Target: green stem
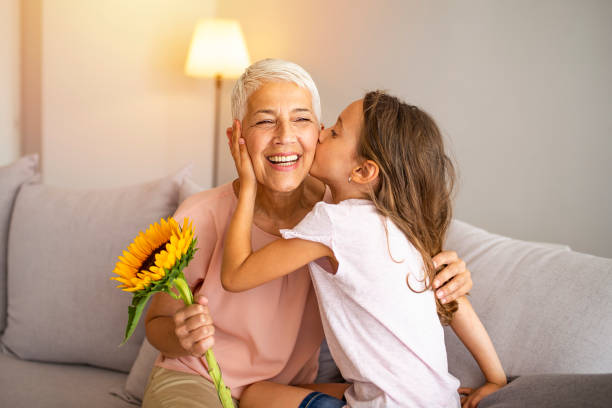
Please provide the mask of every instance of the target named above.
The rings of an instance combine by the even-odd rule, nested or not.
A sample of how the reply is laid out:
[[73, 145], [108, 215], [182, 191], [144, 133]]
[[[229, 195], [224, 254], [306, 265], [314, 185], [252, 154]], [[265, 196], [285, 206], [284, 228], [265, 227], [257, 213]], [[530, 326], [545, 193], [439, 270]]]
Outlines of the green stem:
[[[215, 357], [212, 349], [208, 349], [205, 354], [205, 356], [208, 366], [208, 372], [215, 385], [220, 400], [222, 404], [223, 408], [235, 408], [231, 395], [230, 389], [224, 384], [221, 371]], [[182, 273], [173, 282], [175, 287], [178, 291], [182, 299], [187, 306], [193, 304], [193, 296], [189, 287]]]
[[193, 304], [193, 296], [189, 287], [184, 277], [182, 273], [174, 280], [173, 284], [178, 291], [181, 298], [187, 306]]

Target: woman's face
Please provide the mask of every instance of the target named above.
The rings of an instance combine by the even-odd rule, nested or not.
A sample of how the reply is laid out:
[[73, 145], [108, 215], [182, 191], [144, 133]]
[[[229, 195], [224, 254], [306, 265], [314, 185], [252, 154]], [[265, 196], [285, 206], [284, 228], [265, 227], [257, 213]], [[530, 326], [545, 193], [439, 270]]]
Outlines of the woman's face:
[[275, 191], [288, 192], [297, 188], [304, 180], [308, 174], [313, 160], [319, 132], [319, 125], [313, 110], [310, 92], [290, 82], [270, 82], [263, 85], [248, 98], [247, 111], [242, 123], [242, 136], [245, 140], [253, 165], [254, 172], [258, 182]]

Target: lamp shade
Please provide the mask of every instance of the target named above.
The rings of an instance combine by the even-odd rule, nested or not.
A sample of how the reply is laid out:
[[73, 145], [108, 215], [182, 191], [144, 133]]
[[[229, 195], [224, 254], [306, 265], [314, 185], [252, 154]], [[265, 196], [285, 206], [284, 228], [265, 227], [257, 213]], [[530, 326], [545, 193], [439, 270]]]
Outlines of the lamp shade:
[[237, 77], [241, 75], [246, 67], [250, 66], [248, 51], [238, 21], [221, 19], [206, 19], [199, 22], [194, 32], [185, 69], [186, 75], [201, 77], [214, 77], [220, 75], [224, 77]]

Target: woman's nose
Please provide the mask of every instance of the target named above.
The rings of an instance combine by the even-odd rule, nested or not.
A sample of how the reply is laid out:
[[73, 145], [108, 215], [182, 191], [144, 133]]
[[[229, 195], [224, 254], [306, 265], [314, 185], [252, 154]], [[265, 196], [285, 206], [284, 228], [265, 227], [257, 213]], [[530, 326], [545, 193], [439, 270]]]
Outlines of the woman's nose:
[[283, 144], [294, 142], [296, 139], [294, 132], [291, 128], [291, 126], [287, 123], [281, 122], [280, 125], [277, 130], [277, 142]]

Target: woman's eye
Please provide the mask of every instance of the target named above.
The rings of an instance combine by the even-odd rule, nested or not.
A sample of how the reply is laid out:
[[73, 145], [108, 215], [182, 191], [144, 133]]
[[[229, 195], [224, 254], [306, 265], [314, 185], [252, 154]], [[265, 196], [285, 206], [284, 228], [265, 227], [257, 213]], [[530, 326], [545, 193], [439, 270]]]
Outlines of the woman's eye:
[[262, 120], [257, 122], [256, 121], [256, 125], [264, 125], [271, 124], [274, 122], [271, 120]]
[[312, 121], [308, 118], [302, 117], [300, 117], [294, 120], [297, 122], [310, 122]]

